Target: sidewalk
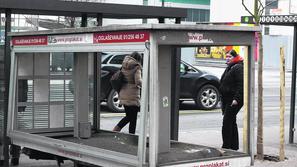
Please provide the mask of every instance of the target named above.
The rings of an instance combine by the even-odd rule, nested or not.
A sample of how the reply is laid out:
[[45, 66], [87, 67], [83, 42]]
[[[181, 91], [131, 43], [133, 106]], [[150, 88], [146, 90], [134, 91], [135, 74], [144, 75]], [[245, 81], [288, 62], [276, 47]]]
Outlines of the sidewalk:
[[[208, 129], [196, 131], [190, 130], [179, 131], [179, 140], [183, 142], [194, 143], [194, 144], [205, 145], [221, 148], [221, 128], [216, 129]], [[288, 145], [288, 125], [290, 121], [286, 120], [285, 135], [285, 154], [286, 160], [282, 162], [262, 161], [255, 159], [254, 167], [297, 167], [297, 145]], [[264, 133], [264, 155], [271, 155], [275, 156], [279, 155], [279, 126], [271, 126], [269, 127], [264, 127], [263, 131]], [[263, 75], [264, 85], [263, 85], [265, 89], [279, 87], [279, 69], [264, 69]], [[22, 154], [20, 161], [20, 167], [57, 167], [56, 161], [32, 160], [28, 159], [28, 157]], [[225, 68], [221, 67], [201, 67], [201, 66], [197, 69], [208, 71], [214, 74], [220, 78]], [[291, 76], [292, 72], [286, 72], [286, 88], [290, 89], [290, 84]], [[60, 166], [64, 167], [72, 167], [73, 163], [70, 161], [64, 161], [66, 162]], [[255, 127], [255, 134], [254, 149], [256, 154], [256, 144], [257, 130]], [[239, 141], [242, 141], [242, 129], [239, 129], [240, 134], [239, 135], [240, 138]], [[297, 143], [297, 138], [295, 135], [295, 143]], [[106, 115], [101, 115], [104, 117], [109, 117]], [[242, 147], [242, 143], [240, 143], [241, 149]], [[118, 114], [119, 117], [123, 114]], [[277, 94], [280, 92], [274, 92]], [[257, 75], [257, 72], [254, 73]], [[257, 79], [257, 76], [254, 77]]]
[[[221, 147], [221, 133], [220, 129], [213, 130], [207, 129], [208, 130], [198, 131], [186, 131], [180, 132], [180, 135], [179, 140], [185, 142], [203, 145], [207, 145], [219, 148]], [[254, 167], [297, 167], [297, 146], [287, 144], [288, 142], [288, 135], [289, 134], [285, 133], [285, 157], [289, 159], [282, 162], [278, 162], [268, 161], [269, 160], [262, 161], [255, 159]], [[278, 156], [279, 154], [279, 137], [278, 133], [279, 131], [279, 127], [275, 126], [271, 127], [265, 127], [263, 131], [264, 133], [264, 153], [265, 155], [269, 155]], [[242, 141], [242, 129], [243, 128], [239, 129], [239, 141], [241, 142]], [[255, 139], [254, 143], [255, 147], [255, 153], [256, 151], [256, 137], [257, 129], [255, 129]], [[240, 150], [238, 151], [242, 151], [242, 143], [241, 143], [240, 144]], [[285, 130], [289, 129], [286, 125]]]

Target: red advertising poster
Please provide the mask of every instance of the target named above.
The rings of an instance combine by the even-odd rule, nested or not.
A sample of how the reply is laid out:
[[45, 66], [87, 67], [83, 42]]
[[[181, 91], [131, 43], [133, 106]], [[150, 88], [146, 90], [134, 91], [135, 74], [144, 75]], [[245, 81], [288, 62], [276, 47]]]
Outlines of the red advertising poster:
[[95, 33], [93, 39], [93, 43], [116, 43], [133, 42], [144, 42], [148, 40], [149, 40], [149, 32], [144, 31], [140, 31], [134, 32], [126, 31], [128, 32], [115, 32], [99, 33]]
[[23, 37], [13, 37], [12, 40], [12, 45], [18, 46], [31, 45], [47, 45], [48, 42], [47, 37], [47, 36], [27, 36]]

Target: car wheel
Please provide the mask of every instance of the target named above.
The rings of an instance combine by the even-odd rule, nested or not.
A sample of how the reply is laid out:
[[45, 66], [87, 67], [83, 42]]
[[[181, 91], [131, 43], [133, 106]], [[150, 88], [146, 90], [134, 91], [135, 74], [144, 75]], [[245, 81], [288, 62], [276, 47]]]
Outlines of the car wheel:
[[110, 93], [109, 94], [107, 101], [107, 105], [109, 109], [113, 112], [124, 112], [124, 106], [120, 104], [120, 101], [118, 96], [119, 96], [117, 92], [116, 91], [112, 89]]
[[216, 108], [217, 105], [219, 101], [219, 92], [217, 88], [215, 86], [211, 85], [204, 85], [198, 92], [197, 96], [195, 100], [197, 106], [201, 109], [208, 110]]

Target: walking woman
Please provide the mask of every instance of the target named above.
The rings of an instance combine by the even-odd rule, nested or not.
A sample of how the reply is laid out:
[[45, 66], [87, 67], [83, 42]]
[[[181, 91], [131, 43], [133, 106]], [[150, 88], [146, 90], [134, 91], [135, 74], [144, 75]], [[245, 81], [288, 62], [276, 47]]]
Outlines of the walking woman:
[[220, 83], [220, 90], [222, 97], [222, 104], [223, 120], [222, 133], [223, 143], [222, 148], [237, 150], [239, 149], [238, 129], [236, 121], [236, 117], [238, 112], [239, 112], [243, 105], [243, 58], [237, 54], [235, 50], [230, 50], [226, 55], [226, 61], [227, 67], [224, 72], [221, 78]]
[[119, 123], [114, 127], [113, 131], [121, 131], [121, 129], [129, 123], [129, 133], [134, 134], [135, 134], [136, 125], [137, 119], [137, 113], [139, 112], [140, 108], [140, 91], [142, 83], [142, 76], [141, 55], [137, 52], [133, 52], [130, 56], [126, 56], [122, 64], [122, 72], [124, 75], [125, 80], [127, 80], [127, 83], [123, 85], [119, 93], [120, 105], [121, 103], [124, 107], [126, 115], [125, 117], [121, 119]]

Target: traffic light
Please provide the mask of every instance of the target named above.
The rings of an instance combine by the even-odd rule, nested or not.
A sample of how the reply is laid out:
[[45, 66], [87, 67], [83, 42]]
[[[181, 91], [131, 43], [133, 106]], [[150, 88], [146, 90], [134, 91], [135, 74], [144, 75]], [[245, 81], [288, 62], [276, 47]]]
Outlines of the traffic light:
[[241, 23], [250, 24], [254, 24], [255, 23], [253, 17], [251, 16], [241, 16]]

